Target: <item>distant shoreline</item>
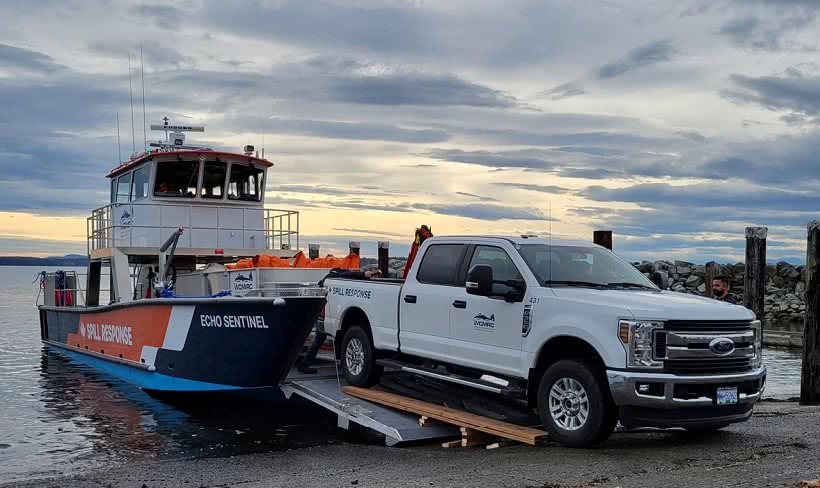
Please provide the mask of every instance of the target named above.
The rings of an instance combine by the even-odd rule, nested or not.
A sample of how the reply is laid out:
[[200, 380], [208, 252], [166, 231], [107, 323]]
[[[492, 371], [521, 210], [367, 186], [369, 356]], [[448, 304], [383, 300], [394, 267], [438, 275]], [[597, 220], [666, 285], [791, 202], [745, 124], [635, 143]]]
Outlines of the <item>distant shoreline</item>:
[[87, 266], [88, 261], [86, 257], [47, 257], [43, 258], [19, 256], [0, 256], [0, 266], [62, 266], [83, 267]]

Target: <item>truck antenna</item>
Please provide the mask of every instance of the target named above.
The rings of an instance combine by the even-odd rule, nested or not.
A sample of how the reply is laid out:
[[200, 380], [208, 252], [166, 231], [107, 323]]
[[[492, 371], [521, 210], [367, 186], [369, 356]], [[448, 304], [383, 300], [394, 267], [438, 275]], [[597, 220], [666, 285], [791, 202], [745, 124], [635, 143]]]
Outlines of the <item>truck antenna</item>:
[[549, 276], [548, 280], [553, 280], [552, 273], [552, 233], [552, 213], [551, 200], [549, 200], [549, 216], [548, 214], [549, 222], [549, 247], [550, 251], [549, 268]]

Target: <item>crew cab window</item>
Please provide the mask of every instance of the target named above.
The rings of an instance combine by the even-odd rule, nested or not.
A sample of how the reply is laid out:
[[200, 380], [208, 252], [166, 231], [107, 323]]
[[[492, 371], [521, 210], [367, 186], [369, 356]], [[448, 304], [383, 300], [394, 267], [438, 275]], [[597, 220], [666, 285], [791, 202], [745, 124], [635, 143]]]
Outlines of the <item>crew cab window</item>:
[[[477, 265], [488, 265], [493, 269], [493, 281], [519, 280], [524, 279], [505, 250], [497, 247], [476, 245], [476, 247], [469, 265], [468, 270]], [[515, 289], [504, 284], [500, 283], [493, 283], [493, 296], [503, 296], [510, 291], [515, 291]]]
[[230, 175], [228, 190], [228, 198], [232, 200], [257, 201], [261, 201], [262, 185], [264, 170], [249, 166], [237, 164], [231, 164]]
[[117, 183], [117, 187], [116, 202], [120, 203], [123, 202], [128, 202], [131, 183], [131, 173], [126, 173], [118, 178]]
[[417, 274], [417, 280], [422, 283], [429, 284], [451, 286], [455, 286], [455, 281], [456, 267], [458, 266], [464, 246], [460, 244], [436, 244], [429, 247], [424, 255]]
[[196, 195], [199, 172], [199, 161], [166, 161], [158, 163], [156, 173], [154, 195], [162, 197], [173, 197], [194, 198]]
[[227, 173], [227, 163], [218, 161], [208, 161], [204, 163], [203, 175], [203, 179], [201, 191], [201, 197], [211, 199], [222, 199], [224, 196], [224, 190]]
[[133, 172], [133, 177], [131, 195], [131, 201], [147, 198], [149, 190], [149, 178], [150, 166], [146, 165]]

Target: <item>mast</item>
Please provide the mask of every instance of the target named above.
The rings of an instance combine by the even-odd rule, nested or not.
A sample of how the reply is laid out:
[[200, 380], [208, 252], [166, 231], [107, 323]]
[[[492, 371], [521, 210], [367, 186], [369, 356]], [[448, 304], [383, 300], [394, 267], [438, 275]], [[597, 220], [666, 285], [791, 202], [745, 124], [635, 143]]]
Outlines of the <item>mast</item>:
[[140, 45], [141, 72], [142, 92], [143, 116], [144, 145], [144, 151], [147, 151], [147, 127], [146, 120], [145, 97], [144, 69], [143, 48], [141, 42]]
[[128, 53], [129, 84], [129, 91], [131, 110], [131, 122], [132, 136], [132, 155], [136, 153], [135, 139], [134, 116], [133, 98], [132, 85], [132, 73], [131, 68], [130, 53]]

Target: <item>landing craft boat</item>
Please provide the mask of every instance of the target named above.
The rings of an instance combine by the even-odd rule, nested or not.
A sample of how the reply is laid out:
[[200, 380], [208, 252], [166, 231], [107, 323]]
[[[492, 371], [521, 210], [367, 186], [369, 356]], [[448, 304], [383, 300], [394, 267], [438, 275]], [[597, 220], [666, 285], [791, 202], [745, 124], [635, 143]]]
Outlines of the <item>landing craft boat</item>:
[[[315, 283], [329, 271], [318, 266], [293, 268], [293, 260], [309, 261], [297, 251], [299, 244], [299, 212], [264, 208], [266, 172], [273, 164], [246, 145], [244, 153], [231, 153], [185, 144], [185, 132], [204, 132], [202, 126], [170, 125], [166, 117], [164, 124], [150, 127], [166, 132], [166, 140], [150, 144], [151, 148], [110, 171], [110, 203], [93, 211], [87, 222], [88, 269], [84, 290], [75, 272], [42, 273], [41, 289], [44, 299], [39, 308], [42, 341], [72, 359], [114, 375], [149, 391], [194, 392], [276, 387], [288, 373], [324, 305], [326, 292]], [[110, 295], [105, 305], [100, 301], [104, 269], [109, 271]], [[259, 268], [260, 255], [267, 262], [287, 263], [278, 267]], [[239, 260], [239, 267], [227, 264]]]

